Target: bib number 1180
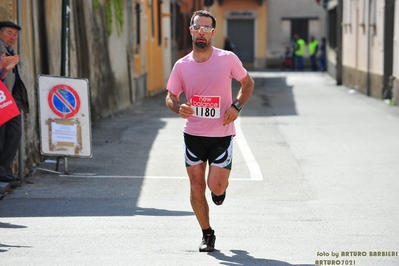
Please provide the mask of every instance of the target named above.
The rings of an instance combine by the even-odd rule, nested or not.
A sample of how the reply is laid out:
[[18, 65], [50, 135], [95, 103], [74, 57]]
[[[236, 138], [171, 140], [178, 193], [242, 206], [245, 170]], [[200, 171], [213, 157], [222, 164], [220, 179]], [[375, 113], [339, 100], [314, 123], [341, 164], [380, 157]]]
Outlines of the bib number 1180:
[[216, 110], [213, 108], [195, 107], [194, 106], [195, 116], [199, 117], [214, 118], [215, 118], [216, 114]]
[[216, 119], [220, 118], [220, 96], [202, 96], [194, 95], [191, 99], [192, 107], [194, 112], [194, 116], [204, 118], [212, 119]]

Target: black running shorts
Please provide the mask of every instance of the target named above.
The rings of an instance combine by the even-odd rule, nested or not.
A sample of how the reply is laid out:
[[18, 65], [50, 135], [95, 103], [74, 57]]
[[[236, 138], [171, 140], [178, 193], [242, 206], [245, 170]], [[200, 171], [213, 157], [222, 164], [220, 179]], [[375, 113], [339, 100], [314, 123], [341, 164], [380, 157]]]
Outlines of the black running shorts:
[[232, 165], [233, 138], [232, 136], [220, 137], [209, 137], [195, 136], [184, 133], [184, 147], [185, 159], [186, 167], [196, 165], [201, 163], [207, 161], [209, 165], [212, 165], [230, 170]]

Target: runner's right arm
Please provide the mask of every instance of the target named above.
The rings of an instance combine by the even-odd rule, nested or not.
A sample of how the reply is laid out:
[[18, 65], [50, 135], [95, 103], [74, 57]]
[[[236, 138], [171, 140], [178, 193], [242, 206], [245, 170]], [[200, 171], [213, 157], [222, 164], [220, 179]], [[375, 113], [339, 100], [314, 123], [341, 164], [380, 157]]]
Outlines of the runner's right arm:
[[190, 104], [181, 104], [177, 96], [172, 93], [169, 90], [166, 97], [166, 104], [169, 108], [169, 109], [178, 114], [183, 118], [185, 119], [190, 117], [192, 116], [194, 112], [192, 108], [191, 109]]

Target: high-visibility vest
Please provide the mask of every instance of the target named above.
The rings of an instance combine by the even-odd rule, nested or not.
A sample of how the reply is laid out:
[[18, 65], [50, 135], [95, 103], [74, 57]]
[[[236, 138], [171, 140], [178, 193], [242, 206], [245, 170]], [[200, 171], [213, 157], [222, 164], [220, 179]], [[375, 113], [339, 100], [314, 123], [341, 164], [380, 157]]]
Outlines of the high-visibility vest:
[[295, 55], [298, 56], [303, 56], [305, 52], [305, 48], [306, 44], [304, 40], [303, 39], [299, 39], [296, 41], [297, 49], [295, 51]]
[[318, 45], [318, 41], [314, 40], [314, 41], [309, 42], [308, 47], [308, 52], [310, 56], [314, 55], [316, 51]]

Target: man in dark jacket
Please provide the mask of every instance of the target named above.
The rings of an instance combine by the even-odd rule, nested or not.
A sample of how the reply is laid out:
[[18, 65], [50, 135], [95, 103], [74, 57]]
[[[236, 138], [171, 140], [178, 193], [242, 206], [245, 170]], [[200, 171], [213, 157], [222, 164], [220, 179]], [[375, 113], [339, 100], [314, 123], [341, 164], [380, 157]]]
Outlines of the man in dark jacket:
[[[11, 175], [11, 171], [10, 167], [13, 161], [20, 144], [22, 134], [21, 121], [22, 117], [19, 115], [10, 120], [0, 127], [0, 182], [9, 182], [18, 181], [18, 178]], [[2, 76], [4, 78], [4, 83], [11, 93], [20, 110], [28, 112], [29, 108], [27, 92], [25, 86], [21, 80], [17, 65], [11, 69], [9, 69], [7, 74]], [[10, 21], [0, 21], [0, 54], [4, 56], [14, 56], [14, 46], [18, 39], [18, 34], [21, 29], [20, 26]]]

